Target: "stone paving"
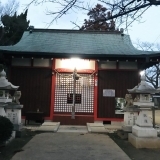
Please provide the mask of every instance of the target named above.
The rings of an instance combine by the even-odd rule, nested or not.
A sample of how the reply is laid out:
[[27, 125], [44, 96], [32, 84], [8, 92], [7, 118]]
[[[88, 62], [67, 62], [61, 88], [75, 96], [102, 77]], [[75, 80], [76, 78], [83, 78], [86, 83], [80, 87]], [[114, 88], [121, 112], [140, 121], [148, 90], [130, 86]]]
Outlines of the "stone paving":
[[23, 147], [23, 151], [17, 153], [13, 156], [11, 160], [65, 160], [130, 160], [130, 158], [124, 152], [109, 136], [105, 134], [91, 133], [80, 133], [76, 132], [72, 133], [67, 132], [47, 133], [49, 132], [45, 133], [38, 134], [34, 137]]

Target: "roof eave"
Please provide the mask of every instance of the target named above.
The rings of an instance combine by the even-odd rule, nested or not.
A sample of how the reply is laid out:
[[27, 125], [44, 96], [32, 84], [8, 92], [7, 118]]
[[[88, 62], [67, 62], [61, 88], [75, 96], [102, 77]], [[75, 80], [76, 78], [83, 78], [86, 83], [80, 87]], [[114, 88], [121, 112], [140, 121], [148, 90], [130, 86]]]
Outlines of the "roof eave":
[[[86, 57], [91, 58], [100, 58], [106, 57], [113, 58], [111, 57], [116, 58], [120, 58], [118, 57], [123, 58], [121, 57], [130, 58], [143, 58], [150, 57], [152, 56], [147, 54], [132, 55], [124, 54], [121, 55], [119, 54], [91, 54], [78, 53], [80, 54], [68, 53], [63, 53], [47, 52], [41, 52], [37, 51], [37, 52], [33, 52], [12, 51], [4, 50], [0, 50], [0, 54], [1, 52], [4, 56], [11, 55], [15, 55], [20, 56], [24, 55], [28, 56], [38, 56], [37, 57], [40, 56], [52, 57], [55, 58], [53, 57], [59, 58], [57, 57], [62, 58], [75, 57], [79, 56], [78, 57], [88, 58]], [[156, 54], [157, 55], [153, 54], [155, 55], [151, 54], [154, 56], [158, 55]], [[37, 53], [38, 52], [38, 54], [38, 55], [37, 54]]]

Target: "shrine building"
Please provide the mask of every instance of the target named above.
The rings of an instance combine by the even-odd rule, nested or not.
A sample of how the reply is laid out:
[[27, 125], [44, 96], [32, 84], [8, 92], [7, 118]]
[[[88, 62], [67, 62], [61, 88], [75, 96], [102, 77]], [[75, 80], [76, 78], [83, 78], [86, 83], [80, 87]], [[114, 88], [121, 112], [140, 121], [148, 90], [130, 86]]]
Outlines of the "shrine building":
[[[109, 32], [111, 31], [90, 31], [68, 30], [44, 29], [34, 29], [32, 30], [25, 31], [20, 41], [16, 45], [10, 46], [0, 46], [0, 63], [6, 66], [7, 79], [16, 85], [20, 86], [19, 90], [20, 90], [22, 94], [20, 102], [24, 106], [22, 110], [22, 118], [25, 118], [26, 112], [43, 112], [46, 120], [58, 122], [63, 125], [85, 125], [89, 122], [100, 121], [108, 124], [114, 121], [123, 121], [123, 114], [116, 114], [115, 109], [115, 98], [124, 98], [128, 88], [132, 88], [140, 82], [140, 71], [153, 65], [160, 62], [160, 53], [153, 51], [144, 51], [138, 50], [133, 46], [129, 36], [119, 31]], [[76, 118], [72, 118], [73, 111]], [[73, 102], [75, 106], [73, 110]], [[74, 82], [74, 75], [75, 77], [75, 85]]]

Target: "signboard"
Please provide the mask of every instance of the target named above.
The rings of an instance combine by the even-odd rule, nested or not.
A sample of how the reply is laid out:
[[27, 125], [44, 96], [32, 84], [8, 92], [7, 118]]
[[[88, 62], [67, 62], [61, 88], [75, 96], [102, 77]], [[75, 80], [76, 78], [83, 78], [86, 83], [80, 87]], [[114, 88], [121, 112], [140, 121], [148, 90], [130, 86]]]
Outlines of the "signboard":
[[115, 97], [115, 90], [111, 89], [103, 89], [103, 97]]

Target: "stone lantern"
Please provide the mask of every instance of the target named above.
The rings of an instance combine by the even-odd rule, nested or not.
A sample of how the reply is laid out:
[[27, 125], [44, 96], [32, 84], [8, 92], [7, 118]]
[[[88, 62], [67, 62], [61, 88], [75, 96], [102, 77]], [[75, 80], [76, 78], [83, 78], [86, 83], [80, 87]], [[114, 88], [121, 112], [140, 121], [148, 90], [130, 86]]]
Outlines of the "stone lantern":
[[[6, 74], [4, 70], [3, 69], [0, 73], [0, 114], [1, 116], [5, 116], [13, 123], [15, 132], [20, 130], [22, 125], [21, 122], [21, 110], [23, 107], [23, 105], [20, 105], [19, 98], [20, 100], [21, 95], [21, 91], [17, 91], [17, 90], [19, 87], [20, 86], [16, 86], [9, 82], [8, 81], [6, 78]], [[10, 91], [14, 91], [14, 95], [12, 96], [10, 95]]]
[[158, 91], [151, 86], [145, 81], [145, 75], [144, 75], [142, 76], [141, 77], [141, 82], [136, 86], [132, 89], [128, 89], [128, 92], [131, 94], [135, 94], [136, 96], [134, 100], [133, 101], [133, 106], [137, 106], [140, 110], [139, 114], [136, 121], [135, 120], [135, 125], [132, 126], [132, 133], [129, 133], [128, 135], [128, 139], [131, 144], [137, 148], [160, 148], [160, 138], [157, 137], [157, 130], [153, 128], [153, 126], [150, 116], [149, 118], [146, 111], [151, 110], [153, 106], [154, 108], [154, 104], [151, 100], [151, 94], [153, 94], [157, 92]]

